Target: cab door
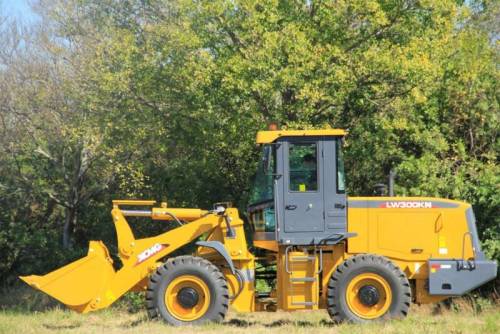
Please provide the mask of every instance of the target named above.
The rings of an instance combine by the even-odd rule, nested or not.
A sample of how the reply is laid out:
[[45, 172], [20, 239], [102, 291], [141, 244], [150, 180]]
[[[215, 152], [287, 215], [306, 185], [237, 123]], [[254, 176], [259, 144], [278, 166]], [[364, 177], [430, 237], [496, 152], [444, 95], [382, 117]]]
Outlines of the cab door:
[[342, 145], [341, 138], [328, 138], [323, 143], [323, 152], [325, 169], [323, 181], [324, 185], [325, 227], [328, 235], [334, 240], [347, 232], [347, 201], [343, 158], [342, 151]]
[[284, 230], [281, 237], [284, 243], [293, 244], [306, 244], [313, 243], [315, 238], [322, 235], [324, 231], [324, 207], [323, 192], [324, 186], [322, 182], [323, 176], [323, 159], [322, 155], [323, 145], [321, 140], [308, 139], [300, 140], [295, 139], [284, 141], [283, 154], [284, 167], [283, 180], [283, 210]]

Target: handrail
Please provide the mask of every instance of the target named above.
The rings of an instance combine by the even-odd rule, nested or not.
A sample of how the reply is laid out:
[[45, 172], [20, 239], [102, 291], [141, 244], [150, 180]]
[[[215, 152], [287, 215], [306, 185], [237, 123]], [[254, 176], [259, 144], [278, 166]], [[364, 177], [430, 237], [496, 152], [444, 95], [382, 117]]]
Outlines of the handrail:
[[[457, 269], [460, 270], [474, 270], [476, 266], [475, 264], [476, 252], [473, 241], [473, 235], [470, 231], [466, 231], [463, 236], [462, 249], [462, 257], [460, 261], [457, 261]], [[467, 235], [469, 235], [469, 239], [471, 240], [472, 251], [473, 253], [473, 257], [471, 261], [469, 259], [465, 260], [465, 240]]]
[[[323, 270], [323, 253], [322, 248], [319, 248], [319, 255], [320, 253], [319, 261], [319, 265], [318, 270], [315, 274], [315, 275], [319, 275]], [[314, 247], [314, 253], [316, 256], [316, 247]]]
[[467, 235], [469, 235], [470, 236], [471, 246], [473, 254], [473, 256], [474, 260], [476, 256], [476, 252], [473, 241], [473, 236], [471, 232], [470, 231], [466, 231], [463, 236], [462, 249], [462, 259], [465, 259], [465, 240]]

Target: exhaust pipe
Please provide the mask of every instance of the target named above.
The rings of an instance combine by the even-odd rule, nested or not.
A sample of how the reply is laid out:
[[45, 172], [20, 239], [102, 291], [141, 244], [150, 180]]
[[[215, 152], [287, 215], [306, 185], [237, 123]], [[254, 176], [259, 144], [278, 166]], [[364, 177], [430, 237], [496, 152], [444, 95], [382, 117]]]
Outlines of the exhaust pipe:
[[391, 169], [389, 175], [389, 195], [390, 197], [394, 197], [395, 196], [394, 191], [395, 178], [397, 174], [398, 173]]

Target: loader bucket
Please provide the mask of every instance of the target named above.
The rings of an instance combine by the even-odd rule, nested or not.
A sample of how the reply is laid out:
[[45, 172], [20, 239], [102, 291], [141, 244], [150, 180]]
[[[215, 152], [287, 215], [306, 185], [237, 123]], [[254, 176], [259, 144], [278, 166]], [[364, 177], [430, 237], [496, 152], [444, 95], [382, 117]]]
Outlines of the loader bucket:
[[111, 259], [107, 247], [100, 241], [90, 241], [89, 246], [88, 254], [84, 257], [58, 269], [43, 276], [32, 275], [19, 277], [24, 281], [31, 286], [53, 297], [77, 312], [83, 312], [86, 308], [111, 280], [115, 274]]

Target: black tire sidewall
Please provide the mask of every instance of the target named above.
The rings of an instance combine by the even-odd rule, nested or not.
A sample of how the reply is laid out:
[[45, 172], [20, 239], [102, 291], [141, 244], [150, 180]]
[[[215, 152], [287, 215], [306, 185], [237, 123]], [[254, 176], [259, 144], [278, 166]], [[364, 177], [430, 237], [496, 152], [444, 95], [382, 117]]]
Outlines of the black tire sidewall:
[[[404, 282], [398, 275], [399, 268], [395, 267], [391, 262], [387, 260], [383, 261], [381, 257], [366, 257], [365, 260], [358, 260], [355, 262], [349, 262], [349, 265], [342, 268], [344, 270], [337, 276], [337, 280], [334, 283], [333, 303], [334, 311], [338, 313], [339, 318], [352, 322], [361, 323], [400, 317], [402, 309], [407, 309], [406, 303], [410, 300], [406, 294]], [[362, 318], [353, 313], [347, 304], [346, 298], [347, 288], [350, 282], [357, 276], [365, 273], [370, 273], [377, 274], [387, 281], [391, 290], [392, 298], [389, 308], [385, 314], [378, 318], [374, 319], [368, 319]]]
[[[223, 303], [222, 297], [226, 292], [222, 288], [216, 277], [209, 272], [208, 268], [203, 266], [198, 263], [184, 263], [183, 265], [175, 266], [164, 274], [160, 282], [158, 283], [154, 292], [154, 299], [159, 315], [169, 323], [177, 326], [189, 324], [199, 324], [216, 319], [220, 311], [218, 307]], [[210, 302], [207, 312], [201, 317], [192, 321], [182, 321], [173, 316], [167, 309], [165, 301], [165, 293], [169, 284], [175, 279], [185, 275], [191, 275], [200, 278], [208, 287], [210, 295]]]

